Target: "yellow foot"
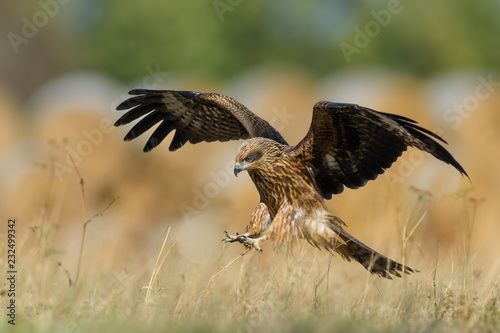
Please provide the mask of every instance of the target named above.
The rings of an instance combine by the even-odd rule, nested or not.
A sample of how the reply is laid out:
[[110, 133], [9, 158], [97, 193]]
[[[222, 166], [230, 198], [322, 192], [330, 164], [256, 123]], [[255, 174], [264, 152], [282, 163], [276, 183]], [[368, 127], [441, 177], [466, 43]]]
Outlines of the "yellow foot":
[[235, 236], [231, 235], [226, 231], [224, 231], [226, 237], [221, 241], [226, 242], [232, 243], [234, 242], [238, 242], [244, 245], [247, 249], [251, 249], [253, 248], [259, 252], [263, 252], [259, 244], [259, 242], [265, 237], [253, 238], [248, 237], [248, 233], [239, 235], [237, 232]]

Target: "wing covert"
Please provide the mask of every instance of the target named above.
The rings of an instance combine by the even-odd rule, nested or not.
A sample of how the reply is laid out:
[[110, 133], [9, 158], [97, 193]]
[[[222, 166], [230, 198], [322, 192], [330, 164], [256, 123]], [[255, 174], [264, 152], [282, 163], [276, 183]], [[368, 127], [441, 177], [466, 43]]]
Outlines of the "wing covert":
[[395, 162], [409, 146], [416, 147], [453, 166], [463, 175], [469, 177], [462, 167], [445, 148], [434, 139], [446, 143], [442, 138], [428, 130], [416, 125], [415, 121], [402, 116], [380, 112], [353, 104], [335, 103], [322, 101], [314, 105], [312, 124], [305, 138], [292, 149], [292, 153], [313, 169], [316, 183], [325, 198], [330, 199], [333, 194], [342, 193], [344, 186], [354, 189], [364, 186], [369, 180], [374, 180]]
[[240, 103], [230, 97], [215, 93], [203, 93], [187, 91], [135, 89], [128, 93], [134, 96], [118, 105], [117, 110], [129, 110], [115, 122], [115, 126], [120, 126], [131, 122], [137, 119], [142, 118], [125, 136], [125, 140], [131, 140], [141, 135], [154, 126], [160, 123], [148, 140], [144, 148], [145, 153], [160, 144], [174, 129], [176, 131], [168, 150], [173, 151], [181, 147], [187, 142], [194, 143], [246, 139], [252, 137], [265, 137], [286, 144], [279, 132], [266, 121], [253, 113]]

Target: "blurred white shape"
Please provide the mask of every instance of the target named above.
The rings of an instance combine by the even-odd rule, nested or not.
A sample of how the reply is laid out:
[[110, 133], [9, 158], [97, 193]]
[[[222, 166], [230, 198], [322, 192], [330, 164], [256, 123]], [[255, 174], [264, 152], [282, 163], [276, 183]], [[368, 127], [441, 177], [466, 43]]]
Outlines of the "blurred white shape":
[[444, 122], [445, 114], [456, 105], [463, 103], [467, 96], [473, 96], [477, 87], [482, 83], [478, 81], [478, 77], [487, 77], [484, 72], [478, 71], [465, 71], [461, 72], [453, 72], [444, 74], [426, 82], [425, 97], [432, 115], [441, 122]]
[[36, 162], [39, 152], [39, 147], [33, 139], [25, 139], [19, 140], [10, 145], [0, 152], [0, 189], [6, 189], [10, 188], [17, 183], [26, 172], [32, 169]]
[[116, 105], [126, 97], [126, 91], [114, 81], [103, 75], [91, 72], [74, 72], [59, 77], [45, 84], [28, 99], [26, 107], [36, 118], [52, 118], [61, 114], [77, 110], [87, 110], [96, 112], [107, 116], [111, 115]]

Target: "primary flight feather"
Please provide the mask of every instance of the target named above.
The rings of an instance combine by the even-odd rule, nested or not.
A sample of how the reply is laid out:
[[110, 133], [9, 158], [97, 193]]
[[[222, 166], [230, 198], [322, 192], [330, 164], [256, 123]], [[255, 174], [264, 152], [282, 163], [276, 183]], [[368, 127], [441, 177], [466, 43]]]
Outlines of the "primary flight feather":
[[128, 92], [134, 96], [121, 103], [116, 110], [128, 110], [114, 125], [120, 126], [141, 118], [125, 136], [125, 140], [132, 140], [159, 123], [144, 147], [145, 153], [161, 143], [170, 132], [176, 131], [168, 150], [174, 151], [188, 142], [193, 143], [247, 139], [236, 154], [235, 175], [247, 170], [259, 193], [261, 201], [252, 214], [245, 234], [230, 235], [226, 233], [225, 242], [239, 242], [250, 248], [261, 250], [260, 243], [268, 239], [274, 239], [278, 245], [286, 241], [303, 238], [316, 247], [339, 253], [346, 260], [354, 259], [360, 263], [370, 272], [386, 278], [417, 271], [411, 267], [402, 265], [373, 250], [343, 230], [344, 222], [332, 214], [325, 205], [324, 200], [342, 192], [345, 186], [353, 189], [361, 187], [381, 174], [410, 146], [429, 153], [438, 159], [453, 166], [463, 175], [468, 176], [464, 169], [438, 141], [447, 143], [434, 133], [417, 125], [415, 121], [402, 116], [380, 112], [353, 104], [320, 101], [314, 105], [311, 127], [305, 137], [296, 146], [290, 146], [276, 129], [231, 97], [215, 93], [203, 93], [187, 91], [137, 89]]

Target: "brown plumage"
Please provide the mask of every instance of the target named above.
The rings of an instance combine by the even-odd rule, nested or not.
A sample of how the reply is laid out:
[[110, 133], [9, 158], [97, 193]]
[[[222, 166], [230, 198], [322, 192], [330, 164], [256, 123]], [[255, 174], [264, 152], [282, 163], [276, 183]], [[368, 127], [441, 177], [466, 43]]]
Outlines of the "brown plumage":
[[386, 278], [416, 271], [383, 256], [357, 240], [343, 229], [344, 222], [330, 213], [323, 200], [343, 191], [344, 186], [355, 189], [362, 186], [382, 173], [410, 146], [418, 148], [453, 166], [462, 174], [467, 176], [466, 172], [444, 147], [434, 139], [446, 142], [435, 134], [417, 125], [415, 121], [402, 116], [379, 112], [352, 104], [319, 102], [314, 105], [312, 124], [304, 139], [294, 146], [289, 146], [276, 129], [232, 98], [214, 93], [207, 94], [185, 91], [173, 91], [133, 90], [129, 93], [135, 96], [118, 105], [117, 110], [131, 109], [116, 122], [115, 126], [123, 125], [144, 116], [125, 136], [125, 140], [130, 140], [142, 134], [156, 124], [160, 123], [146, 144], [144, 151], [149, 151], [160, 143], [171, 131], [176, 130], [169, 150], [176, 150], [188, 141], [192, 143], [248, 139], [240, 148], [236, 156], [235, 175], [244, 170], [248, 172], [260, 195], [261, 201], [252, 214], [245, 234], [233, 236], [226, 233], [226, 242], [239, 242], [250, 248], [260, 249], [260, 242], [273, 238], [277, 245], [303, 238], [315, 247], [339, 253], [345, 260], [357, 260], [370, 272]]

